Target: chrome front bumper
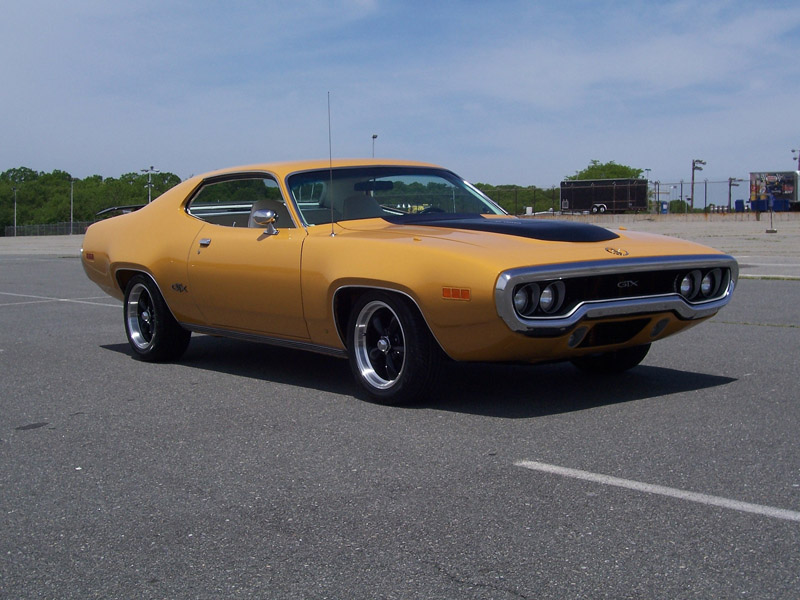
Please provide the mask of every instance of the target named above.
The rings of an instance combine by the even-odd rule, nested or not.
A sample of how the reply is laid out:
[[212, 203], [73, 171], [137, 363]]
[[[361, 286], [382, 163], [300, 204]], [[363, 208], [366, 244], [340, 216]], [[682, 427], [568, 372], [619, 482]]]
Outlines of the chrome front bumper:
[[[599, 319], [665, 312], [672, 312], [682, 320], [693, 320], [705, 318], [713, 315], [729, 303], [738, 278], [738, 264], [732, 256], [714, 254], [710, 255], [675, 256], [640, 258], [625, 258], [554, 265], [524, 267], [505, 271], [498, 278], [495, 290], [495, 301], [498, 314], [513, 331], [534, 337], [549, 337], [562, 335], [570, 331], [583, 320]], [[720, 268], [729, 270], [730, 276], [728, 283], [715, 298], [693, 302], [688, 301], [677, 292], [645, 296], [638, 296], [584, 301], [571, 308], [568, 313], [555, 316], [523, 317], [515, 311], [513, 301], [514, 290], [521, 284], [532, 282], [561, 280], [567, 282], [572, 278], [615, 275], [625, 275], [651, 271], [667, 271], [701, 269]]]

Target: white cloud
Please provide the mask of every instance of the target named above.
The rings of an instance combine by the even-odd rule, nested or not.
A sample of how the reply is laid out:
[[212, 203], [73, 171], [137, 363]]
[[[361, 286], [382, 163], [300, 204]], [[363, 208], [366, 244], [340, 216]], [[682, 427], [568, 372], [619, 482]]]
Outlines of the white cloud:
[[327, 91], [332, 94], [334, 151], [339, 156], [369, 155], [372, 134], [377, 132], [376, 154], [438, 161], [483, 181], [550, 184], [583, 167], [593, 158], [649, 167], [662, 178], [680, 178], [698, 151], [709, 161], [708, 176], [723, 178], [790, 159], [789, 149], [797, 145], [795, 122], [800, 42], [800, 9], [788, 2], [746, 3], [708, 2], [627, 3], [568, 1], [557, 6], [523, 1], [436, 3], [361, 0], [216, 3], [212, 2], [66, 3], [33, 0], [11, 4], [0, 22], [0, 45], [7, 60], [0, 62], [3, 144], [0, 148], [0, 170], [22, 165], [41, 170], [66, 169], [79, 176], [95, 173], [112, 176], [150, 164], [185, 175], [233, 163], [327, 155]]

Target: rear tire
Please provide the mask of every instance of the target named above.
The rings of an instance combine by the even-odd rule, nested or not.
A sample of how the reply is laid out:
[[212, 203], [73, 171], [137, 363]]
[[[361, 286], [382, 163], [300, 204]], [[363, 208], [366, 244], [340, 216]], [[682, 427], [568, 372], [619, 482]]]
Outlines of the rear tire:
[[347, 344], [351, 370], [357, 382], [369, 394], [371, 401], [388, 405], [405, 405], [418, 401], [431, 386], [440, 366], [442, 353], [417, 308], [405, 297], [376, 291], [367, 293], [356, 302], [350, 317], [347, 332]]
[[165, 361], [178, 359], [185, 351], [190, 341], [191, 333], [180, 326], [174, 318], [154, 281], [146, 275], [138, 274], [131, 278], [126, 288], [123, 307], [126, 335], [136, 358], [150, 362]]
[[647, 354], [650, 348], [650, 343], [642, 345], [605, 353], [588, 355], [572, 359], [573, 365], [585, 372], [595, 374], [615, 374], [624, 372], [640, 364]]

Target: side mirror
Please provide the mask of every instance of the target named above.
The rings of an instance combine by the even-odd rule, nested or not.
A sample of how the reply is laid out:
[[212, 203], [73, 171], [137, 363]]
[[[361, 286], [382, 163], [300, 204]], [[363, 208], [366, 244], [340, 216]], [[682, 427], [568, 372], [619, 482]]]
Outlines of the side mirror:
[[275, 226], [278, 220], [278, 216], [273, 210], [256, 210], [252, 216], [252, 220], [256, 225], [265, 227], [265, 233], [268, 235], [277, 235], [278, 231]]

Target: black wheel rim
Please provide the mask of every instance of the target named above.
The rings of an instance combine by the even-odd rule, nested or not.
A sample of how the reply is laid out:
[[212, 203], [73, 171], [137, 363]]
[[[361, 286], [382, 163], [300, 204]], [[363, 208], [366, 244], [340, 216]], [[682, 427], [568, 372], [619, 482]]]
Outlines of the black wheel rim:
[[153, 299], [150, 292], [144, 284], [136, 283], [129, 293], [126, 308], [126, 316], [130, 342], [138, 349], [143, 351], [148, 349], [152, 344], [155, 333], [155, 311]]
[[402, 375], [406, 356], [404, 331], [400, 319], [391, 307], [380, 301], [373, 301], [364, 306], [358, 316], [355, 326], [355, 357], [361, 377], [372, 387], [383, 390], [393, 387]]

